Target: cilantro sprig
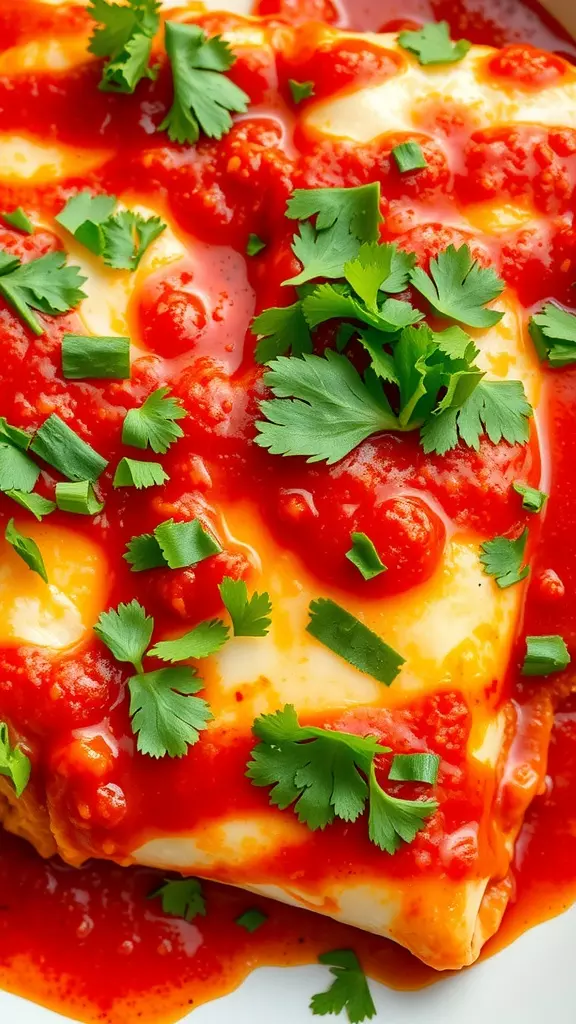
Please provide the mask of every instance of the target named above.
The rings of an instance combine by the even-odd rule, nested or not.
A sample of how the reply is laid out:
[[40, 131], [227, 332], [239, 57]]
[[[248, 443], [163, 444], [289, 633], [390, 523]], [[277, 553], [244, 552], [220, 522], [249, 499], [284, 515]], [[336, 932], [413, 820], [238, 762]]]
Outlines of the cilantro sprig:
[[142, 449], [149, 447], [157, 454], [165, 454], [172, 443], [183, 436], [183, 430], [176, 421], [185, 417], [186, 413], [177, 399], [170, 397], [170, 389], [166, 385], [152, 392], [139, 407], [129, 410], [124, 420], [122, 432], [122, 440], [123, 444]]
[[44, 332], [44, 327], [35, 315], [34, 311], [53, 315], [66, 312], [77, 306], [86, 295], [81, 288], [86, 279], [80, 273], [79, 268], [66, 265], [66, 255], [61, 252], [52, 252], [24, 263], [4, 250], [0, 250], [0, 294], [13, 308], [34, 334], [40, 337]]
[[208, 39], [205, 33], [199, 26], [167, 21], [165, 28], [165, 43], [172, 70], [174, 93], [173, 104], [158, 130], [167, 132], [171, 141], [181, 143], [195, 143], [202, 133], [211, 138], [219, 139], [230, 130], [232, 123], [230, 112], [244, 113], [248, 108], [249, 96], [225, 75], [236, 59], [228, 44], [218, 35]]
[[275, 713], [262, 715], [253, 723], [253, 732], [260, 742], [252, 749], [252, 758], [247, 767], [247, 775], [255, 786], [270, 787], [269, 802], [283, 810], [292, 807], [299, 821], [312, 830], [324, 829], [337, 818], [347, 822], [355, 822], [369, 806], [369, 836], [372, 842], [384, 851], [393, 854], [405, 843], [411, 843], [426, 820], [438, 807], [435, 801], [403, 800], [386, 793], [377, 780], [374, 763], [375, 756], [391, 752], [372, 737], [364, 737], [335, 730], [300, 725], [294, 706], [287, 705]]
[[524, 580], [529, 574], [529, 565], [522, 566], [528, 537], [528, 528], [525, 528], [521, 535], [515, 540], [502, 536], [496, 537], [482, 544], [480, 558], [484, 572], [488, 575], [493, 577], [500, 588], [504, 589]]
[[458, 62], [464, 58], [470, 49], [471, 43], [464, 39], [453, 42], [450, 37], [450, 29], [447, 21], [425, 23], [421, 29], [413, 31], [404, 31], [399, 34], [398, 41], [400, 46], [416, 56], [421, 65], [452, 63]]
[[206, 905], [201, 883], [197, 878], [189, 878], [175, 880], [165, 879], [164, 884], [149, 894], [148, 899], [160, 898], [163, 912], [171, 916], [179, 917], [189, 922], [193, 921], [196, 916], [206, 916]]
[[255, 591], [249, 599], [247, 586], [244, 580], [236, 579], [226, 576], [218, 587], [223, 602], [232, 620], [234, 636], [247, 636], [262, 637], [267, 635], [271, 622], [270, 616], [272, 607], [269, 595], [265, 592], [260, 594]]
[[339, 949], [318, 955], [319, 962], [329, 967], [334, 980], [327, 991], [313, 995], [310, 1004], [310, 1009], [314, 1015], [340, 1014], [344, 1009], [350, 1024], [361, 1024], [361, 1022], [375, 1017], [377, 1012], [371, 995], [366, 976], [354, 951], [347, 949]]
[[472, 258], [468, 245], [464, 244], [458, 249], [451, 245], [430, 260], [429, 276], [421, 267], [415, 267], [411, 272], [411, 282], [427, 299], [436, 312], [472, 327], [485, 328], [492, 326], [502, 320], [503, 312], [485, 308], [486, 304], [499, 296], [504, 288], [504, 284], [492, 267], [484, 267]]
[[96, 255], [100, 256], [105, 264], [115, 269], [136, 270], [149, 246], [166, 228], [166, 223], [156, 216], [145, 217], [130, 210], [115, 211], [117, 201], [115, 196], [106, 195], [94, 196], [88, 191], [83, 191], [70, 198], [55, 219], [83, 245]]
[[103, 0], [90, 0], [88, 12], [99, 25], [94, 31], [88, 49], [98, 57], [108, 58], [103, 70], [99, 89], [122, 93], [133, 93], [138, 83], [144, 78], [154, 79], [157, 71], [149, 66], [153, 38], [159, 26], [160, 0], [129, 0], [125, 6]]

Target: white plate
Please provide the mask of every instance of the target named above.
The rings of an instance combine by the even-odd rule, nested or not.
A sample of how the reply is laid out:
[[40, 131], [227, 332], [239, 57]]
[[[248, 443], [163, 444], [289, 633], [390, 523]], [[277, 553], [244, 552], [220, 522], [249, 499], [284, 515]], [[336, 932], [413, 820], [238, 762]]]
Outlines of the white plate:
[[[439, 980], [437, 984], [417, 992], [400, 993], [389, 990], [374, 982], [370, 983], [378, 1013], [375, 1019], [392, 1024], [544, 1024], [576, 1024], [575, 950], [576, 946], [576, 907], [569, 912], [526, 933], [512, 945], [494, 957], [460, 973]], [[326, 968], [311, 966], [286, 969], [264, 968], [254, 971], [234, 993], [199, 1008], [185, 1019], [192, 1024], [306, 1024], [312, 1020], [319, 1021], [307, 1009], [312, 994], [329, 986], [330, 976]], [[58, 1024], [70, 1019], [0, 991], [0, 1023], [5, 1024]], [[542, 0], [543, 4], [576, 35], [576, 0]], [[229, 0], [220, 4], [209, 0], [207, 7], [246, 10], [248, 0]]]

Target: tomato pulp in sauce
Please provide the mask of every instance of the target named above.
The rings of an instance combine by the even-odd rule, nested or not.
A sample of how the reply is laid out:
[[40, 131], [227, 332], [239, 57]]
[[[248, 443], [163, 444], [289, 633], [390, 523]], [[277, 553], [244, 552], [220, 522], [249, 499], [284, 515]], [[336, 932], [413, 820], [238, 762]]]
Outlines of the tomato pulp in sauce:
[[[397, 443], [385, 438], [358, 448], [335, 473], [271, 462], [249, 444], [261, 374], [241, 348], [251, 313], [278, 302], [281, 281], [296, 271], [283, 218], [285, 200], [294, 186], [355, 185], [380, 177], [392, 238], [405, 234], [411, 249], [430, 254], [456, 238], [436, 223], [425, 232], [402, 230], [401, 207], [409, 193], [391, 165], [390, 150], [397, 138], [362, 148], [297, 140], [301, 152], [289, 157], [283, 149], [278, 121], [264, 113], [291, 76], [254, 51], [239, 58], [233, 74], [258, 108], [218, 144], [204, 142], [191, 154], [149, 134], [150, 117], [167, 99], [164, 75], [133, 99], [99, 94], [96, 70], [75, 78], [72, 89], [65, 75], [22, 75], [16, 104], [11, 80], [0, 77], [0, 131], [28, 130], [41, 134], [48, 122], [59, 141], [79, 146], [93, 144], [94, 132], [117, 154], [101, 169], [67, 186], [91, 185], [112, 193], [129, 187], [161, 197], [178, 224], [194, 233], [203, 256], [150, 280], [131, 308], [133, 334], [150, 351], [135, 362], [131, 380], [99, 388], [59, 380], [60, 337], [77, 326], [74, 313], [51, 322], [39, 348], [7, 309], [0, 309], [3, 349], [2, 413], [16, 425], [32, 428], [52, 409], [70, 411], [98, 452], [114, 459], [123, 414], [168, 377], [189, 413], [186, 436], [164, 461], [172, 481], [157, 500], [128, 501], [121, 491], [108, 496], [109, 519], [90, 526], [119, 566], [126, 538], [176, 514], [211, 513], [210, 496], [245, 497], [247, 484], [265, 489], [269, 525], [297, 554], [315, 548], [318, 578], [352, 591], [360, 585], [340, 556], [353, 528], [374, 536], [383, 520], [387, 575], [373, 582], [372, 594], [392, 593], [427, 578], [442, 553], [444, 527], [423, 495], [436, 495], [452, 519], [497, 533], [515, 526], [518, 503], [509, 501], [510, 482], [522, 475], [537, 483], [539, 467], [530, 449], [500, 448], [425, 458], [410, 438]], [[160, 880], [150, 871], [92, 864], [77, 871], [55, 862], [42, 862], [20, 841], [2, 834], [0, 850], [0, 983], [89, 1020], [176, 1019], [189, 1007], [233, 987], [247, 971], [261, 963], [302, 964], [329, 948], [354, 947], [369, 974], [400, 986], [423, 985], [437, 976], [394, 945], [313, 916], [207, 883], [207, 917], [190, 923], [162, 916], [158, 904], [145, 898]], [[477, 134], [467, 142], [465, 171], [451, 183], [440, 149], [427, 141], [428, 167], [418, 184], [418, 197], [437, 223], [448, 198], [465, 205], [489, 197], [497, 165], [500, 190], [527, 196], [544, 215], [561, 215], [573, 203], [575, 143], [570, 132], [526, 131]], [[576, 783], [576, 712], [569, 700], [559, 711], [551, 751], [549, 788], [533, 805], [517, 850], [516, 899], [509, 917], [515, 930], [560, 909], [576, 888], [572, 797]], [[552, 487], [526, 612], [528, 631], [561, 633], [573, 647], [576, 549], [571, 526], [576, 488], [570, 406], [576, 398], [576, 377], [565, 371], [548, 376], [552, 431]], [[22, 684], [2, 692], [3, 709], [24, 733], [41, 723], [50, 737], [50, 757], [59, 760], [57, 738], [93, 720], [112, 703], [123, 676], [107, 659], [88, 651], [80, 671], [65, 659], [56, 671], [39, 654], [28, 658], [8, 649], [0, 651], [2, 678], [16, 674]], [[553, 223], [544, 260], [541, 239], [526, 232], [505, 239], [494, 257], [526, 306], [552, 295], [570, 304], [574, 243], [571, 233]], [[151, 609], [160, 623], [194, 622], [220, 611], [217, 586], [224, 575], [243, 577], [250, 569], [245, 550], [233, 548], [192, 570], [158, 574]], [[390, 73], [369, 46], [345, 47], [334, 71], [330, 55], [316, 75], [326, 95], [349, 83], [351, 75], [380, 76]], [[72, 814], [89, 814], [96, 828], [121, 827], [125, 808], [106, 785], [79, 779]], [[36, 188], [0, 185], [1, 208], [37, 206], [49, 215], [59, 210], [68, 192], [61, 184]], [[0, 245], [24, 256], [49, 251], [56, 242], [47, 230], [26, 240], [6, 230]], [[238, 915], [256, 903], [270, 916], [253, 936], [232, 924]], [[248, 268], [242, 255], [249, 231], [270, 238], [269, 247]], [[132, 597], [128, 569], [116, 576], [110, 605]], [[3, 16], [15, 41], [23, 24], [16, 4], [6, 3]], [[530, 74], [525, 57], [515, 49], [501, 73]], [[84, 15], [55, 13], [59, 32], [73, 31]], [[375, 517], [373, 495], [381, 483], [378, 474], [393, 485]], [[394, 484], [415, 491], [407, 508], [394, 494]], [[31, 17], [48, 18], [42, 4], [20, 5]], [[166, 814], [178, 820], [182, 808], [167, 802]], [[550, 582], [552, 570], [562, 580], [564, 596]], [[398, 12], [381, 4], [379, 13], [392, 20]], [[234, 771], [241, 777], [246, 758], [243, 750]], [[310, 495], [320, 516], [308, 515]], [[12, 512], [3, 498], [2, 521]]]

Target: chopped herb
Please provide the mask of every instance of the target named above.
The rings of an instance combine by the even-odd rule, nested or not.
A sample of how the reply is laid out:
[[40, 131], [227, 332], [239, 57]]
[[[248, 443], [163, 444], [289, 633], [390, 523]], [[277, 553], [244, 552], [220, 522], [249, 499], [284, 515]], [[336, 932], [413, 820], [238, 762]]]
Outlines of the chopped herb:
[[426, 753], [417, 753], [415, 754], [398, 754], [394, 756], [388, 778], [392, 781], [407, 781], [433, 784], [437, 781], [440, 759], [438, 755]]
[[380, 557], [372, 541], [365, 533], [359, 532], [351, 532], [352, 547], [346, 554], [346, 558], [355, 565], [365, 580], [369, 580], [379, 575], [387, 569]]
[[260, 594], [255, 591], [248, 600], [247, 584], [241, 579], [236, 579], [226, 576], [220, 585], [219, 589], [223, 602], [231, 617], [235, 636], [247, 636], [262, 637], [267, 635], [271, 623], [270, 616], [272, 608], [269, 595], [265, 592]]
[[14, 519], [12, 517], [6, 526], [5, 535], [5, 539], [13, 548], [31, 570], [35, 572], [42, 578], [45, 583], [48, 583], [48, 578], [42, 555], [35, 541], [31, 537], [26, 537], [19, 532], [15, 525]]
[[66, 255], [61, 252], [52, 252], [23, 264], [17, 258], [0, 249], [0, 293], [35, 335], [39, 336], [44, 333], [44, 327], [34, 314], [33, 310], [52, 315], [65, 312], [77, 306], [81, 300], [86, 297], [80, 287], [87, 278], [82, 277], [78, 267], [66, 266]]
[[254, 933], [258, 929], [265, 923], [269, 916], [257, 908], [251, 908], [246, 911], [235, 919], [235, 923], [250, 933]]
[[188, 666], [180, 666], [138, 674], [127, 680], [131, 696], [130, 711], [133, 732], [138, 736], [137, 747], [140, 752], [155, 758], [184, 756], [189, 747], [198, 741], [199, 734], [213, 717], [208, 702], [194, 695], [203, 688], [203, 681], [195, 677], [195, 670]]
[[157, 454], [164, 454], [172, 443], [183, 436], [183, 429], [175, 422], [185, 417], [186, 413], [177, 400], [168, 396], [170, 388], [161, 387], [150, 394], [139, 408], [129, 410], [123, 423], [122, 440], [124, 444], [143, 449], [149, 447]]
[[118, 464], [113, 481], [114, 488], [125, 487], [134, 487], [138, 490], [164, 484], [169, 478], [160, 463], [129, 459], [125, 457]]
[[6, 496], [17, 502], [22, 507], [33, 514], [38, 521], [42, 520], [44, 516], [50, 514], [56, 508], [56, 504], [52, 501], [36, 493], [29, 493], [19, 490], [7, 490]]
[[1, 216], [5, 223], [17, 230], [25, 234], [33, 234], [34, 230], [34, 226], [23, 209], [19, 206], [15, 210], [8, 212], [2, 212]]
[[148, 899], [161, 898], [164, 913], [192, 922], [196, 916], [206, 916], [206, 906], [201, 883], [197, 878], [188, 878], [186, 879], [174, 880], [166, 879], [163, 885], [149, 894]]
[[40, 458], [57, 469], [68, 479], [76, 482], [85, 481], [95, 482], [107, 466], [107, 461], [77, 435], [57, 414], [53, 413], [44, 422], [32, 440], [30, 450]]
[[109, 58], [103, 69], [100, 86], [101, 90], [123, 93], [133, 93], [138, 83], [144, 78], [154, 79], [157, 71], [149, 66], [153, 38], [158, 29], [160, 3], [156, 0], [128, 0], [127, 5], [123, 6], [103, 0], [91, 0], [88, 12], [100, 26], [95, 29], [89, 44], [89, 50], [97, 56]]
[[469, 51], [471, 43], [464, 39], [454, 42], [450, 39], [450, 28], [446, 21], [430, 22], [423, 25], [422, 29], [414, 31], [404, 31], [399, 34], [398, 41], [400, 46], [415, 55], [421, 65], [452, 63], [462, 60]]
[[502, 320], [503, 312], [484, 308], [486, 303], [498, 297], [504, 289], [504, 284], [492, 267], [482, 267], [471, 255], [468, 245], [464, 244], [458, 249], [451, 245], [430, 260], [430, 277], [421, 267], [415, 267], [411, 273], [412, 284], [420, 291], [438, 313], [473, 327], [487, 328]]
[[31, 764], [29, 759], [17, 746], [11, 747], [7, 724], [0, 721], [0, 775], [8, 778], [12, 783], [18, 798], [22, 795], [29, 781], [31, 770]]
[[260, 363], [267, 363], [279, 355], [283, 355], [291, 351], [295, 355], [301, 355], [312, 351], [310, 332], [302, 310], [302, 303], [299, 301], [286, 307], [273, 307], [266, 310], [254, 318], [251, 327], [251, 332], [259, 338], [255, 351], [256, 360]]
[[154, 623], [152, 618], [148, 616], [143, 606], [138, 601], [134, 600], [127, 604], [119, 604], [117, 608], [101, 613], [94, 627], [94, 631], [118, 661], [131, 663], [137, 672], [142, 673], [143, 669], [142, 660], [151, 639]]
[[300, 82], [289, 78], [288, 83], [293, 101], [296, 105], [302, 102], [302, 101], [315, 95], [314, 87], [315, 83], [311, 81]]
[[228, 640], [229, 630], [220, 619], [205, 620], [185, 634], [174, 640], [158, 642], [148, 653], [152, 656], [156, 657], [163, 661], [174, 663], [193, 658], [198, 659], [205, 658], [217, 653]]
[[116, 196], [104, 194], [94, 196], [89, 191], [85, 190], [71, 197], [55, 218], [57, 222], [76, 238], [78, 242], [97, 255], [101, 254], [103, 246], [103, 236], [100, 228], [111, 216], [116, 206], [117, 200]]
[[0, 443], [0, 491], [7, 492], [12, 491], [28, 493], [32, 492], [40, 474], [40, 469], [22, 450], [10, 444]]
[[258, 235], [252, 233], [249, 234], [246, 246], [246, 254], [249, 256], [254, 256], [261, 252], [265, 248], [267, 243], [262, 240]]
[[8, 423], [5, 417], [0, 417], [0, 443], [6, 443], [25, 451], [29, 448], [32, 439], [32, 435], [20, 428], [15, 427]]
[[161, 567], [166, 567], [167, 563], [163, 555], [157, 540], [153, 533], [149, 533], [132, 537], [127, 546], [127, 550], [123, 557], [131, 566], [132, 571], [143, 571], [149, 569]]
[[438, 806], [436, 801], [405, 800], [391, 796], [382, 789], [377, 780], [373, 761], [370, 768], [369, 793], [369, 837], [376, 846], [392, 855], [399, 849], [403, 842], [411, 844], [429, 816], [437, 810]]
[[115, 269], [136, 270], [149, 245], [166, 229], [166, 224], [158, 217], [152, 216], [147, 218], [126, 209], [115, 213], [116, 197], [107, 195], [93, 196], [85, 190], [69, 199], [62, 211], [56, 216], [56, 220], [83, 245], [97, 255], [101, 256], [105, 264]]
[[87, 379], [130, 379], [130, 339], [125, 337], [94, 337], [66, 334], [62, 338], [62, 360], [63, 374], [66, 379], [78, 380]]
[[526, 636], [526, 651], [522, 668], [522, 675], [529, 676], [547, 676], [553, 673], [565, 670], [571, 660], [569, 652], [564, 639], [558, 635], [540, 635], [538, 636]]
[[222, 551], [221, 546], [211, 533], [207, 532], [197, 518], [191, 521], [175, 523], [172, 519], [157, 526], [154, 533], [167, 565], [172, 569], [185, 567], [197, 564], [207, 558]]
[[428, 165], [420, 145], [412, 140], [398, 145], [392, 148], [391, 154], [395, 161], [398, 169], [401, 174], [410, 172], [427, 167]]
[[57, 507], [61, 510], [72, 513], [93, 516], [101, 512], [105, 504], [97, 498], [92, 483], [88, 480], [76, 482], [60, 482], [56, 484], [55, 494]]
[[405, 659], [388, 645], [377, 635], [350, 613], [330, 599], [320, 598], [310, 604], [310, 621], [307, 627], [308, 632], [336, 654], [358, 669], [388, 686], [395, 680]]
[[172, 70], [174, 93], [173, 105], [158, 130], [167, 131], [171, 141], [181, 143], [195, 143], [202, 133], [211, 138], [221, 139], [232, 127], [231, 112], [245, 113], [250, 101], [250, 97], [223, 73], [230, 69], [236, 59], [228, 44], [218, 35], [208, 39], [204, 31], [197, 25], [167, 21], [165, 27], [166, 47]]
[[340, 1014], [345, 1009], [349, 1024], [359, 1024], [363, 1021], [375, 1017], [377, 1012], [370, 991], [367, 979], [355, 953], [351, 950], [336, 950], [319, 955], [318, 961], [330, 967], [330, 972], [335, 979], [327, 991], [313, 995], [310, 1004], [310, 1009], [314, 1015]]
[[421, 428], [421, 439], [424, 452], [434, 452], [442, 454], [456, 446], [459, 437], [470, 447], [479, 450], [481, 437], [485, 433], [494, 445], [504, 440], [511, 444], [525, 444], [529, 437], [529, 420], [533, 412], [520, 381], [508, 380], [488, 381], [482, 380], [460, 407], [440, 407]]
[[515, 540], [500, 536], [485, 542], [481, 546], [480, 560], [484, 571], [487, 575], [494, 577], [498, 586], [503, 589], [513, 585], [525, 579], [529, 573], [529, 566], [522, 566], [529, 530], [525, 528], [522, 534]]
[[522, 498], [522, 508], [527, 511], [537, 513], [541, 511], [549, 495], [536, 488], [523, 484], [516, 480], [513, 484], [514, 489]]
[[540, 359], [547, 360], [552, 367], [559, 368], [572, 364], [576, 361], [576, 314], [560, 307], [553, 303], [548, 301], [539, 312], [530, 318], [529, 325], [529, 331]]

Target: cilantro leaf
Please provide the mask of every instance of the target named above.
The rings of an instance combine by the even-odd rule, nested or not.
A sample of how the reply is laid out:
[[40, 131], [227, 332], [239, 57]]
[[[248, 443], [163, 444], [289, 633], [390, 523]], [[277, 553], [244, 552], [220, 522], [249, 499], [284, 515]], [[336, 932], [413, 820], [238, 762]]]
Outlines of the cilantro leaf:
[[103, 238], [101, 255], [105, 264], [116, 269], [136, 270], [143, 256], [150, 245], [166, 228], [166, 223], [162, 221], [160, 217], [151, 216], [146, 218], [132, 211], [125, 210], [114, 214], [101, 224], [101, 229]]
[[29, 781], [31, 770], [31, 764], [29, 758], [17, 746], [11, 747], [8, 731], [8, 725], [4, 722], [0, 722], [0, 775], [8, 778], [13, 783], [17, 798], [22, 795]]
[[76, 238], [79, 243], [97, 255], [101, 253], [103, 242], [101, 226], [112, 214], [117, 202], [116, 196], [104, 194], [94, 196], [88, 190], [84, 190], [71, 197], [60, 212], [56, 215], [55, 220], [71, 234]]
[[558, 635], [539, 635], [535, 636], [526, 636], [526, 652], [521, 671], [524, 676], [547, 676], [553, 673], [565, 670], [570, 662], [571, 658], [564, 639]]
[[247, 910], [235, 919], [235, 923], [250, 933], [254, 933], [258, 928], [262, 926], [268, 918], [266, 914], [257, 908], [252, 908]]
[[289, 79], [288, 82], [293, 102], [296, 104], [300, 104], [303, 100], [311, 97], [315, 95], [314, 87], [315, 83], [312, 81], [308, 81], [300, 82], [293, 79]]
[[151, 672], [137, 674], [129, 679], [128, 684], [131, 697], [130, 710], [133, 732], [138, 736], [137, 745], [139, 752], [155, 758], [166, 756], [180, 757], [185, 755], [189, 747], [198, 741], [200, 732], [213, 717], [207, 701], [194, 695], [204, 686], [202, 680], [196, 679], [194, 670], [188, 666], [182, 665], [172, 668], [166, 668]]
[[464, 244], [458, 249], [451, 245], [430, 260], [430, 277], [421, 267], [415, 267], [411, 272], [411, 282], [424, 296], [438, 313], [473, 327], [486, 328], [494, 325], [502, 319], [503, 313], [492, 309], [485, 309], [483, 305], [499, 296], [504, 288], [504, 284], [492, 267], [485, 268], [472, 258], [468, 245]]
[[228, 639], [229, 630], [220, 619], [205, 620], [185, 634], [174, 640], [159, 642], [148, 652], [150, 656], [157, 656], [160, 660], [174, 663], [192, 658], [199, 659], [208, 657], [218, 652]]
[[389, 686], [397, 676], [405, 659], [353, 615], [330, 599], [320, 598], [310, 603], [310, 621], [307, 627], [307, 631], [332, 651], [362, 672]]
[[44, 516], [49, 514], [56, 509], [56, 503], [36, 493], [28, 493], [24, 491], [11, 489], [5, 492], [6, 496], [17, 502], [21, 506], [33, 514], [38, 521], [42, 520]]
[[56, 314], [65, 312], [75, 307], [86, 295], [80, 288], [86, 279], [80, 273], [79, 268], [66, 265], [66, 255], [61, 252], [52, 252], [23, 264], [18, 258], [12, 257], [0, 249], [0, 293], [35, 335], [39, 336], [44, 333], [44, 328], [32, 310], [36, 310], [46, 314]]
[[283, 709], [271, 714], [262, 715], [254, 721], [253, 732], [261, 742], [252, 750], [252, 760], [248, 763], [247, 774], [254, 785], [263, 787], [272, 786], [269, 802], [283, 810], [292, 805], [299, 821], [306, 824], [311, 830], [323, 829], [337, 817], [350, 822], [355, 821], [363, 811], [368, 794], [368, 788], [364, 777], [375, 754], [388, 752], [388, 748], [382, 746], [372, 737], [365, 738], [333, 730], [300, 726], [293, 705], [286, 705]]
[[266, 363], [278, 356], [286, 354], [290, 351], [295, 355], [312, 352], [312, 346], [309, 329], [304, 316], [301, 302], [299, 301], [286, 307], [273, 307], [266, 310], [254, 318], [251, 325], [251, 332], [259, 338], [255, 351], [255, 358], [260, 363]]
[[145, 77], [152, 79], [156, 77], [156, 71], [148, 66], [153, 38], [159, 26], [159, 15], [160, 3], [156, 0], [128, 0], [127, 7], [103, 0], [90, 0], [89, 13], [100, 26], [95, 29], [90, 41], [89, 50], [97, 56], [110, 58], [104, 67], [100, 84], [101, 90], [132, 94], [140, 80]]
[[0, 214], [4, 222], [15, 229], [25, 234], [33, 234], [34, 230], [34, 226], [23, 209], [20, 206], [12, 211], [5, 211]]
[[122, 434], [122, 443], [142, 449], [149, 446], [156, 454], [165, 453], [173, 442], [184, 435], [183, 429], [175, 422], [185, 417], [186, 413], [177, 400], [168, 396], [170, 391], [169, 387], [161, 387], [150, 394], [139, 408], [129, 410], [124, 420]]
[[267, 635], [271, 622], [269, 617], [272, 607], [268, 593], [260, 593], [254, 592], [249, 600], [245, 580], [235, 579], [225, 576], [219, 587], [219, 591], [225, 606], [232, 618], [234, 636], [249, 636], [262, 637]]
[[167, 564], [157, 539], [152, 533], [133, 536], [127, 544], [127, 550], [122, 557], [130, 564], [132, 571], [143, 571], [149, 569], [161, 567], [165, 567]]
[[113, 488], [126, 487], [134, 487], [138, 489], [143, 489], [164, 484], [169, 478], [160, 463], [135, 460], [124, 457], [120, 461], [116, 469], [113, 484]]
[[245, 251], [248, 256], [254, 256], [258, 254], [266, 248], [267, 243], [254, 233], [249, 233]]
[[421, 439], [424, 451], [428, 453], [433, 451], [441, 455], [456, 446], [459, 437], [470, 447], [478, 450], [481, 436], [485, 433], [494, 445], [504, 440], [511, 444], [519, 443], [525, 444], [529, 437], [529, 419], [534, 412], [527, 400], [521, 381], [488, 381], [482, 380], [460, 408], [448, 408], [429, 418], [421, 430]]
[[197, 141], [201, 131], [208, 137], [219, 139], [231, 129], [232, 121], [229, 111], [242, 113], [246, 111], [250, 100], [249, 96], [229, 79], [225, 75], [236, 59], [228, 44], [218, 35], [209, 40], [200, 26], [167, 21], [165, 26], [166, 48], [172, 69], [174, 89], [174, 102], [168, 114], [159, 127], [158, 131], [167, 131], [171, 141], [181, 143], [193, 143]]
[[463, 59], [469, 51], [471, 43], [464, 39], [452, 43], [450, 37], [450, 28], [446, 21], [430, 22], [423, 25], [422, 29], [414, 31], [404, 31], [399, 34], [398, 41], [400, 46], [415, 55], [421, 65], [451, 63], [457, 62]]
[[394, 334], [406, 326], [410, 326], [423, 318], [423, 314], [407, 302], [391, 298], [386, 299], [380, 307], [372, 311], [338, 286], [324, 283], [317, 286], [312, 293], [302, 300], [302, 307], [308, 325], [312, 328], [328, 320], [343, 317], [359, 320], [367, 325], [385, 333]]
[[576, 362], [576, 314], [563, 309], [554, 303], [548, 301], [539, 312], [531, 317], [529, 323], [529, 331], [541, 360], [547, 359], [551, 367], [559, 368]]
[[380, 557], [371, 539], [364, 532], [351, 532], [352, 548], [346, 553], [346, 557], [359, 571], [365, 580], [369, 580], [379, 575], [387, 569]]
[[330, 967], [330, 972], [335, 979], [327, 991], [313, 995], [310, 1004], [310, 1009], [314, 1015], [340, 1014], [345, 1009], [349, 1024], [356, 1024], [376, 1016], [376, 1009], [370, 991], [367, 980], [356, 955], [352, 950], [336, 950], [318, 955], [319, 962]]
[[484, 571], [487, 575], [494, 577], [498, 586], [503, 589], [520, 582], [529, 575], [529, 566], [522, 566], [528, 535], [528, 528], [525, 528], [522, 534], [515, 540], [500, 536], [485, 542], [481, 546], [480, 560]]
[[522, 483], [516, 480], [513, 484], [513, 488], [522, 498], [522, 508], [526, 511], [537, 513], [541, 511], [549, 496], [538, 489]]
[[15, 525], [14, 519], [10, 518], [5, 530], [5, 539], [14, 549], [30, 569], [40, 575], [44, 582], [48, 584], [48, 578], [42, 555], [38, 546], [34, 540], [21, 534]]
[[370, 796], [369, 825], [369, 836], [373, 843], [383, 850], [392, 855], [399, 849], [403, 842], [409, 845], [423, 826], [424, 821], [437, 810], [439, 804], [435, 801], [406, 800], [394, 797], [384, 791], [377, 780], [373, 762], [370, 768], [369, 792]]
[[379, 290], [390, 292], [399, 292], [408, 286], [410, 271], [414, 265], [415, 257], [398, 250], [395, 244], [364, 243], [360, 246], [356, 258], [344, 266], [344, 276], [356, 293], [365, 303], [368, 308], [374, 312], [378, 312], [377, 301]]
[[154, 623], [152, 617], [148, 616], [143, 606], [133, 599], [129, 604], [119, 604], [117, 608], [101, 613], [94, 627], [94, 632], [110, 650], [116, 659], [123, 662], [130, 662], [138, 673], [143, 673], [142, 660], [151, 638]]
[[371, 434], [396, 428], [398, 423], [382, 390], [377, 386], [369, 388], [346, 357], [327, 350], [323, 357], [305, 354], [302, 358], [278, 357], [263, 378], [276, 397], [260, 403], [261, 412], [267, 418], [256, 423], [258, 433], [254, 442], [274, 454], [308, 456], [309, 463], [324, 460], [329, 464], [337, 462]]
[[28, 493], [32, 491], [40, 474], [40, 469], [22, 450], [10, 444], [0, 443], [0, 490], [5, 492], [12, 491]]
[[161, 898], [163, 912], [190, 922], [197, 916], [206, 916], [206, 906], [201, 883], [198, 879], [193, 878], [175, 880], [165, 879], [164, 884], [149, 894], [148, 899]]

